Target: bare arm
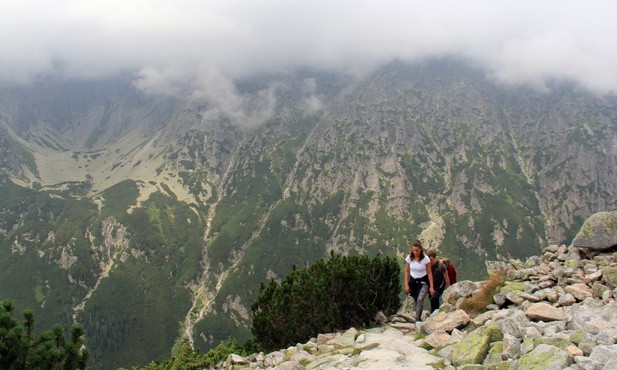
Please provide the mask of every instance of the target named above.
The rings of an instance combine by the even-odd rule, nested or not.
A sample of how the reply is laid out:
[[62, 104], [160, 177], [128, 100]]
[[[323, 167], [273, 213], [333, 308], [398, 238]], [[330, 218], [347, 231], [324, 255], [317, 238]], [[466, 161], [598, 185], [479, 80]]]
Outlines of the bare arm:
[[406, 262], [405, 275], [404, 277], [405, 293], [408, 294], [410, 293], [409, 281], [410, 269], [409, 263]]
[[429, 282], [429, 292], [432, 296], [435, 293], [433, 281], [433, 277], [432, 273], [431, 266], [432, 265], [428, 264], [426, 266], [426, 271], [428, 276]]

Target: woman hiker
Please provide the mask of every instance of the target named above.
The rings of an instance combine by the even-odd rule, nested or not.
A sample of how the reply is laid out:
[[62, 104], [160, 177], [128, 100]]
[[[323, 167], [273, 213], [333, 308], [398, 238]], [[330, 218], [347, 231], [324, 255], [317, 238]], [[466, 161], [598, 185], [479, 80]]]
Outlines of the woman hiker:
[[435, 292], [433, 282], [433, 278], [430, 264], [430, 260], [424, 253], [422, 245], [420, 241], [416, 240], [412, 245], [410, 253], [406, 258], [405, 281], [405, 292], [414, 298], [416, 315], [416, 321], [421, 321], [421, 317], [423, 309], [424, 300], [428, 292], [433, 296]]

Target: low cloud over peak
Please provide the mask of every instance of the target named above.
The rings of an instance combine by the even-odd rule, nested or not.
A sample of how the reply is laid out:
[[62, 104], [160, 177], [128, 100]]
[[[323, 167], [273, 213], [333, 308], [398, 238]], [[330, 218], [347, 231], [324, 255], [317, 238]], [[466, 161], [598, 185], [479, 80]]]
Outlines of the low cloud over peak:
[[74, 78], [100, 78], [126, 71], [138, 71], [135, 84], [146, 92], [178, 94], [192, 85], [193, 92], [206, 91], [203, 86], [193, 86], [206, 76], [221, 75], [231, 79], [261, 72], [277, 72], [304, 66], [320, 69], [338, 70], [361, 75], [390, 60], [415, 61], [433, 57], [454, 56], [467, 59], [484, 69], [489, 76], [505, 83], [543, 88], [551, 80], [569, 80], [600, 94], [617, 92], [617, 21], [617, 3], [610, 1], [581, 2], [577, 1], [447, 1], [429, 2], [394, 0], [374, 1], [303, 2], [275, 0], [245, 1], [182, 0], [173, 2], [141, 0], [130, 1], [60, 0], [53, 2], [38, 0], [9, 0], [4, 2], [0, 16], [0, 82], [26, 82], [37, 76], [51, 74]]

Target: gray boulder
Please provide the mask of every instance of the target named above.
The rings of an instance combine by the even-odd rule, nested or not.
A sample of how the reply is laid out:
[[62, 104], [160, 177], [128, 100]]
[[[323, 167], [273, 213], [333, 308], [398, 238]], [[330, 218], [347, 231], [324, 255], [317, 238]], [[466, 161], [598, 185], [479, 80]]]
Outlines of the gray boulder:
[[540, 344], [530, 352], [527, 354], [522, 356], [518, 361], [518, 365], [519, 369], [532, 369], [555, 370], [561, 370], [565, 368], [569, 365], [566, 351], [562, 349], [550, 345]]
[[617, 340], [617, 302], [612, 302], [604, 306], [598, 307], [591, 307], [582, 305], [572, 308], [571, 312], [572, 318], [570, 325], [573, 330], [580, 330], [586, 333], [595, 341], [601, 344], [614, 344]]
[[586, 220], [572, 243], [572, 246], [591, 253], [603, 251], [611, 248], [617, 246], [617, 210], [610, 212], [599, 212], [591, 216]]

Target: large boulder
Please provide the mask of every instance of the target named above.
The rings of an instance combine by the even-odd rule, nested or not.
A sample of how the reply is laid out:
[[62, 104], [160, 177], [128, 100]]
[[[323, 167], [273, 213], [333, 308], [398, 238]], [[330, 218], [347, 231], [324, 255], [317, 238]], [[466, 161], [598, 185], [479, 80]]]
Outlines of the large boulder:
[[572, 246], [594, 254], [611, 248], [617, 246], [617, 210], [610, 212], [599, 212], [589, 217], [584, 223], [577, 235], [572, 242]]
[[439, 330], [450, 332], [455, 329], [459, 329], [466, 326], [470, 322], [470, 318], [464, 310], [460, 309], [450, 313], [440, 312], [426, 319], [426, 322], [421, 327], [421, 331], [427, 335]]
[[565, 350], [546, 344], [540, 344], [530, 352], [520, 357], [518, 361], [518, 368], [525, 369], [561, 370], [569, 366], [567, 353]]
[[613, 302], [600, 307], [592, 307], [584, 305], [573, 307], [571, 310], [572, 319], [569, 325], [573, 330], [580, 330], [586, 333], [595, 341], [601, 344], [613, 344], [617, 342], [617, 302]]

